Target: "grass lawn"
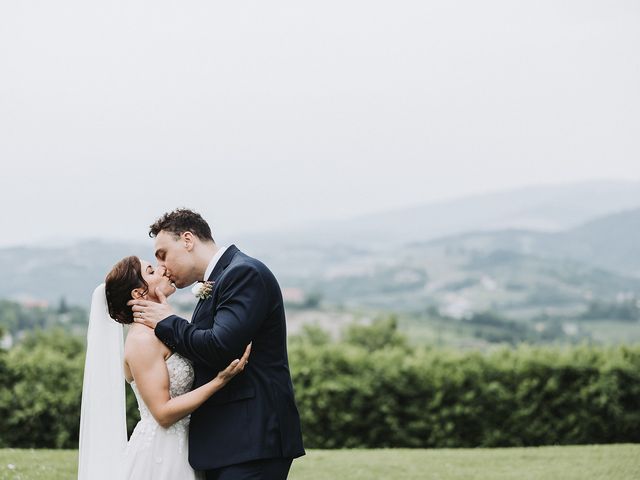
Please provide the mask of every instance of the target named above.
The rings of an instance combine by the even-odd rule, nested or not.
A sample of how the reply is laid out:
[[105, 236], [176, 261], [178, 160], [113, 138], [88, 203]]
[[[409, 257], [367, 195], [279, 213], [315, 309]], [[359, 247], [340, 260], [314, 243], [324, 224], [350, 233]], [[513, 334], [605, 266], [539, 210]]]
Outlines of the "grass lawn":
[[[527, 480], [585, 480], [594, 479], [603, 480], [640, 479], [640, 445], [609, 445], [497, 449], [379, 450], [310, 450], [306, 456], [294, 462], [289, 478], [293, 480], [333, 480], [340, 479], [369, 480], [373, 479], [396, 480], [432, 479], [437, 480], [504, 480], [508, 479]], [[20, 480], [43, 479], [59, 480], [76, 479], [77, 451], [0, 449], [0, 480]]]

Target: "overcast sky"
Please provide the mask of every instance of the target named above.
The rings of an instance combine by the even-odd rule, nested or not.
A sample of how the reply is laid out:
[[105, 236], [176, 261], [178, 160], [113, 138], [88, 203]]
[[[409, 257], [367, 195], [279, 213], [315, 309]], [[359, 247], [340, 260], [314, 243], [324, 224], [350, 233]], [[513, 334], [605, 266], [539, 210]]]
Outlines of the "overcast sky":
[[599, 179], [640, 179], [640, 3], [636, 1], [400, 1], [168, 1], [7, 0], [0, 3], [0, 245], [38, 242], [44, 239], [88, 237], [145, 239], [147, 226], [164, 210], [187, 205], [200, 211], [218, 232], [264, 230], [524, 185]]

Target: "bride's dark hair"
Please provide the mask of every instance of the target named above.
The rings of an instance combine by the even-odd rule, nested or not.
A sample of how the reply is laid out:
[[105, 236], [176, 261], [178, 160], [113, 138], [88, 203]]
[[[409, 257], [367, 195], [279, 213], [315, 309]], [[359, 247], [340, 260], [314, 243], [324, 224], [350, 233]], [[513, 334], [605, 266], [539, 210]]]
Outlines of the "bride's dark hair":
[[126, 303], [132, 299], [131, 292], [136, 288], [144, 287], [144, 293], [148, 292], [148, 283], [143, 279], [140, 259], [136, 256], [129, 256], [124, 258], [114, 265], [112, 269], [107, 275], [105, 281], [105, 290], [107, 303], [109, 314], [115, 321], [124, 324], [128, 324], [133, 323], [133, 313], [131, 307]]

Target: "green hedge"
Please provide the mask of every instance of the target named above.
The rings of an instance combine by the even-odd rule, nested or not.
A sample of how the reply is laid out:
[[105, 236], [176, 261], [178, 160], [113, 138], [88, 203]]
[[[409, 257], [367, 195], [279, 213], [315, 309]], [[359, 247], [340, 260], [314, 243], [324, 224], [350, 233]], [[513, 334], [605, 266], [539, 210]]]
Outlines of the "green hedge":
[[[77, 448], [85, 348], [83, 340], [57, 329], [32, 334], [8, 352], [0, 350], [0, 447], [27, 448]], [[127, 416], [130, 432], [139, 418], [134, 395], [129, 390], [127, 400]]]
[[301, 343], [292, 347], [290, 354], [298, 406], [301, 413], [307, 447], [315, 448], [372, 447], [482, 447], [629, 442], [640, 442], [640, 347], [599, 348], [586, 346], [566, 348], [532, 348], [502, 349], [491, 354], [463, 353], [439, 349], [414, 349], [397, 348], [374, 351], [347, 344], [331, 344], [309, 348]]
[[[518, 347], [486, 353], [411, 347], [396, 330], [395, 322], [379, 323], [371, 327], [351, 327], [343, 340], [337, 344], [319, 330], [308, 329], [304, 336], [291, 339], [289, 353], [298, 406], [302, 419], [305, 443], [308, 448], [379, 447], [483, 447], [626, 442], [640, 442], [640, 346]], [[83, 341], [59, 331], [36, 334], [7, 352], [0, 351], [0, 447], [77, 448], [84, 351]], [[128, 413], [130, 430], [138, 419], [135, 401], [128, 389]]]

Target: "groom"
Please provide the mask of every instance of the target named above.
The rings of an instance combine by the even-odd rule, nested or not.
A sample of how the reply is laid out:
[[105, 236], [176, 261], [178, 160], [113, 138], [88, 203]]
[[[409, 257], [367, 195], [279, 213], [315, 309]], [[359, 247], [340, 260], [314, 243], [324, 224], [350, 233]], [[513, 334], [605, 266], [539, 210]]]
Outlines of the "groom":
[[175, 314], [164, 297], [161, 304], [140, 300], [131, 301], [135, 321], [155, 329], [156, 336], [170, 348], [193, 362], [195, 377], [193, 389], [211, 380], [233, 360], [241, 357], [246, 345], [252, 342], [251, 357], [243, 373], [239, 374], [191, 415], [189, 438], [189, 462], [195, 470], [205, 470], [207, 480], [255, 479], [274, 480], [286, 479], [293, 458], [304, 455], [299, 416], [295, 403], [287, 356], [285, 314], [281, 290], [272, 272], [261, 262], [243, 253], [234, 245], [221, 248], [214, 242], [209, 225], [199, 214], [187, 209], [178, 209], [164, 215], [151, 225], [149, 235], [155, 238], [155, 255], [160, 266], [166, 267], [167, 274], [179, 289], [204, 280], [191, 323]]

